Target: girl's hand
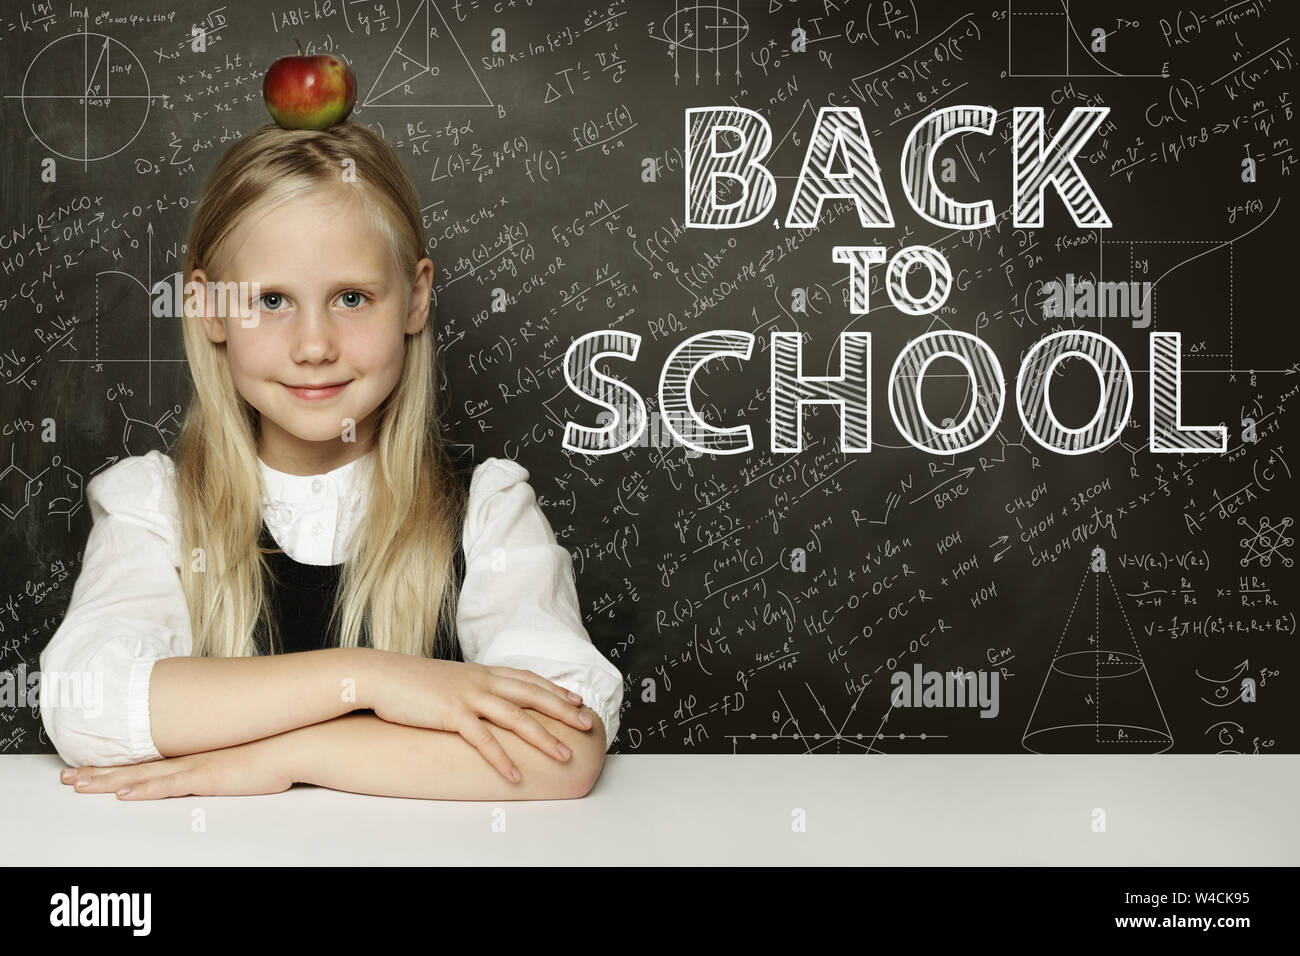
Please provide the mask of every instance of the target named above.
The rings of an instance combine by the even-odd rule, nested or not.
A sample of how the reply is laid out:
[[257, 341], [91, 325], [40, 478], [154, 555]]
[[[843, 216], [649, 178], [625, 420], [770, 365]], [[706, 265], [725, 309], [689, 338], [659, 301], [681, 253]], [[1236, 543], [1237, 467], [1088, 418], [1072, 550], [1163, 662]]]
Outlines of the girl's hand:
[[192, 795], [249, 795], [279, 793], [289, 789], [294, 782], [282, 749], [271, 744], [272, 737], [222, 749], [130, 765], [99, 768], [89, 766], [62, 771], [60, 780], [80, 793], [116, 793], [121, 800], [143, 800]]
[[573, 756], [566, 746], [524, 710], [530, 708], [584, 731], [592, 729], [592, 719], [582, 712], [582, 698], [530, 671], [519, 669], [396, 654], [384, 657], [387, 665], [382, 671], [377, 691], [370, 702], [375, 715], [389, 722], [456, 733], [474, 747], [507, 779], [517, 783], [522, 775], [483, 720], [509, 730], [561, 762]]

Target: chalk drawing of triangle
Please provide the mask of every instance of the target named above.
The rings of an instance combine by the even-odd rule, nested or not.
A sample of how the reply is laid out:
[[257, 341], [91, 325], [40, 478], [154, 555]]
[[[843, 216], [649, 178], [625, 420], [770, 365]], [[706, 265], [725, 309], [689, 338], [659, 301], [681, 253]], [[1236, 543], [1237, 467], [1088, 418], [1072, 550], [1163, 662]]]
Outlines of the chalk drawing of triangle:
[[109, 96], [111, 92], [109, 84], [111, 73], [110, 41], [106, 38], [97, 54], [97, 58], [89, 80], [85, 89], [85, 95]]
[[[415, 10], [361, 106], [448, 107], [490, 107], [495, 106], [434, 0], [424, 0]], [[482, 94], [482, 100], [475, 102], [454, 102], [463, 95], [453, 91], [466, 89], [467, 77]]]

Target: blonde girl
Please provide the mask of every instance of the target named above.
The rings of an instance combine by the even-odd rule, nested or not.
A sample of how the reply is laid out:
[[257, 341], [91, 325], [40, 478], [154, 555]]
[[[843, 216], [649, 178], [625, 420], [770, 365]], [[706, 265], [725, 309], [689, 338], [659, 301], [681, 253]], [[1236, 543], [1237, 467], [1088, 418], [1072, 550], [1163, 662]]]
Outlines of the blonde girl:
[[42, 694], [43, 726], [68, 768], [60, 778], [80, 792], [139, 799], [198, 794], [258, 794], [282, 791], [299, 782], [377, 795], [482, 800], [580, 797], [591, 791], [618, 726], [623, 677], [591, 643], [581, 621], [570, 560], [538, 505], [523, 465], [487, 457], [464, 482], [443, 444], [435, 326], [428, 321], [434, 264], [425, 256], [420, 199], [399, 159], [376, 132], [347, 122], [320, 132], [265, 125], [227, 150], [205, 185], [189, 235], [185, 272], [192, 294], [181, 322], [193, 388], [181, 433], [171, 449], [123, 459], [95, 476], [86, 488], [93, 524], [66, 617], [40, 657], [50, 687], [79, 684], [87, 694]]

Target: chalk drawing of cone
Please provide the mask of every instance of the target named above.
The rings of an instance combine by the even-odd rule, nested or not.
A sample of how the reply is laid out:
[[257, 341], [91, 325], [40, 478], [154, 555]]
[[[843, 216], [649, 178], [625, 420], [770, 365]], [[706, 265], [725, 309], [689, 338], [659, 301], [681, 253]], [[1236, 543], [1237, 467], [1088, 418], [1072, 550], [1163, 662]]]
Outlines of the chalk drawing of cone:
[[1025, 749], [1033, 753], [1074, 754], [1162, 753], [1173, 747], [1173, 739], [1123, 603], [1106, 566], [1104, 550], [1096, 546], [1080, 583], [1021, 742]]

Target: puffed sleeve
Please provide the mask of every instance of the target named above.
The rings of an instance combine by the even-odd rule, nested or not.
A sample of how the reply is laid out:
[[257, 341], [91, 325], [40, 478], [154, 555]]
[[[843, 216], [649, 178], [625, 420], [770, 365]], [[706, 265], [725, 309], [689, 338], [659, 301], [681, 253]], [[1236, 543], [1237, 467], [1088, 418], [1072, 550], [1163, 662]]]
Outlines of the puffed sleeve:
[[65, 617], [40, 655], [41, 678], [40, 707], [46, 733], [63, 760], [73, 766], [113, 766], [160, 759], [150, 729], [149, 690], [152, 667], [158, 659], [191, 654], [191, 632], [188, 613], [177, 570], [179, 533], [172, 482], [172, 460], [160, 451], [119, 461], [92, 479], [85, 490], [93, 522]]
[[527, 469], [508, 459], [488, 458], [475, 468], [471, 479], [464, 531], [465, 572], [457, 614], [457, 629], [465, 661], [491, 666], [503, 666], [529, 670], [583, 697], [583, 702], [601, 716], [605, 729], [607, 750], [617, 734], [623, 691], [623, 675], [594, 647], [582, 621], [569, 551], [559, 544], [528, 480]]

